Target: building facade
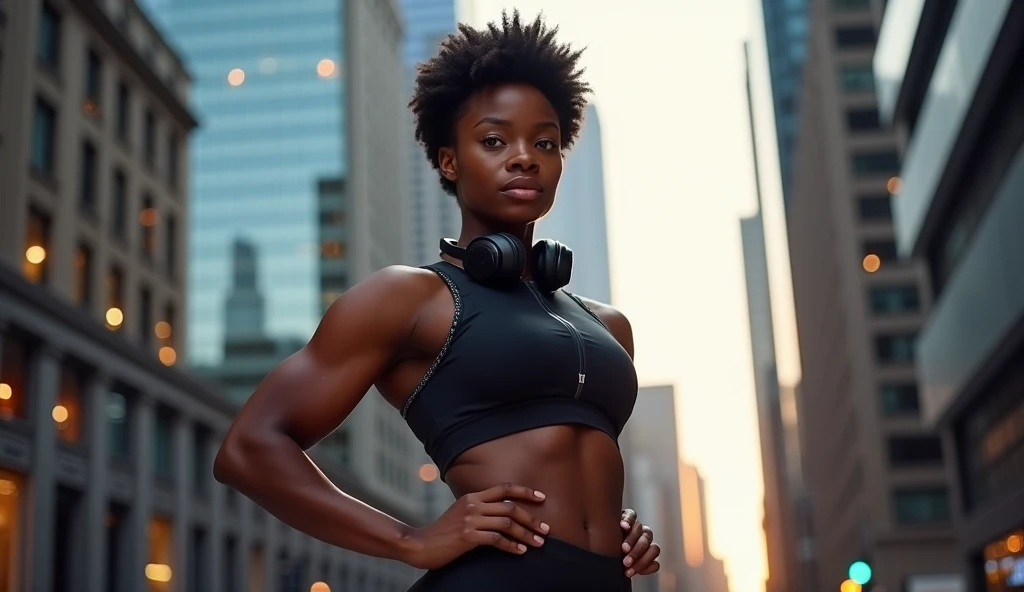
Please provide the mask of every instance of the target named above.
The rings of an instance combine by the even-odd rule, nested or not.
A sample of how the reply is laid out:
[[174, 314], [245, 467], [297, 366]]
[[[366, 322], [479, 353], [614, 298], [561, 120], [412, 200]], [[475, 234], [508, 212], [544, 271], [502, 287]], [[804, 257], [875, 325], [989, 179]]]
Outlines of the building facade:
[[784, 206], [787, 211], [791, 190], [794, 151], [799, 132], [799, 102], [803, 65], [806, 59], [809, 12], [807, 0], [761, 0], [762, 8], [776, 131], [776, 136]]
[[574, 250], [572, 280], [566, 289], [600, 302], [608, 303], [612, 301], [605, 200], [602, 138], [599, 115], [595, 105], [589, 104], [580, 135], [567, 156], [557, 193], [556, 203], [551, 212], [536, 225], [535, 238], [552, 238], [562, 242]]
[[[401, 16], [396, 1], [339, 2], [335, 0], [234, 0], [212, 3], [202, 0], [149, 0], [148, 6], [194, 72], [193, 104], [204, 124], [195, 137], [192, 164], [193, 210], [190, 248], [191, 362], [228, 385], [241, 398], [259, 383], [240, 384], [240, 376], [260, 377], [311, 337], [326, 307], [349, 287], [384, 266], [407, 262], [405, 199], [407, 149]], [[396, 411], [372, 388], [344, 425], [322, 443], [324, 457], [345, 465], [378, 495], [411, 513], [420, 513], [423, 487], [417, 476], [420, 446]], [[250, 243], [258, 254], [258, 291], [262, 294], [265, 323], [261, 335], [229, 337], [225, 303], [232, 291], [234, 247], [238, 240]]]
[[931, 304], [925, 266], [899, 256], [891, 209], [892, 193], [899, 191], [899, 135], [880, 121], [871, 64], [884, 2], [869, 0], [811, 0], [809, 37], [800, 104], [800, 132], [796, 149], [788, 218], [789, 242], [802, 372], [799, 406], [803, 437], [802, 463], [814, 518], [819, 590], [832, 590], [846, 580], [850, 564], [861, 559], [873, 567], [873, 584], [889, 591], [912, 589], [917, 578], [955, 574], [961, 570], [953, 532], [950, 455], [922, 416], [914, 361], [919, 332]]
[[897, 240], [901, 253], [922, 260], [934, 303], [920, 333], [916, 353], [923, 418], [943, 432], [947, 454], [957, 462], [954, 502], [961, 559], [967, 566], [967, 587], [971, 590], [1000, 592], [1024, 586], [1024, 376], [1024, 240], [1019, 229], [1024, 222], [1024, 58], [1024, 4], [1007, 0], [984, 2], [914, 2], [890, 0], [883, 22], [874, 63], [882, 116], [899, 131], [904, 143], [900, 193], [895, 207]]
[[[142, 12], [132, 2], [84, 0], [34, 0], [0, 4], [0, 178], [0, 407], [0, 590], [76, 591], [300, 591], [321, 580], [337, 590], [404, 590], [418, 574], [402, 565], [341, 552], [297, 533], [212, 479], [213, 455], [236, 410], [220, 393], [174, 368], [186, 355], [185, 306], [188, 136], [197, 121], [185, 104], [190, 75]], [[345, 491], [412, 524], [420, 517], [374, 494], [349, 471], [328, 469], [329, 474]]]

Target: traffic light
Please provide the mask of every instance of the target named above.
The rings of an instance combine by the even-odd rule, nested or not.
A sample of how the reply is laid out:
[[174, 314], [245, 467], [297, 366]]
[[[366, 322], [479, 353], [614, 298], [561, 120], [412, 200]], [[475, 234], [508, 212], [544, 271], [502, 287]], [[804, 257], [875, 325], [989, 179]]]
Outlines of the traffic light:
[[859, 560], [852, 563], [848, 569], [848, 575], [849, 579], [861, 586], [865, 585], [872, 579], [872, 569], [866, 561]]

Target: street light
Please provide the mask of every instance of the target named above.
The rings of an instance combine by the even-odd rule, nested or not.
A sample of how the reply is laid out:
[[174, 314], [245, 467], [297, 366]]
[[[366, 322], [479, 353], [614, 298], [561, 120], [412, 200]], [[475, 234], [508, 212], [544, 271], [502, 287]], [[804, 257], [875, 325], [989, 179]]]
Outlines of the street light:
[[871, 580], [872, 574], [872, 570], [869, 564], [864, 561], [855, 561], [850, 566], [848, 570], [848, 575], [851, 580], [861, 586], [865, 585]]
[[851, 579], [847, 579], [841, 584], [840, 592], [861, 592], [862, 588], [861, 585]]

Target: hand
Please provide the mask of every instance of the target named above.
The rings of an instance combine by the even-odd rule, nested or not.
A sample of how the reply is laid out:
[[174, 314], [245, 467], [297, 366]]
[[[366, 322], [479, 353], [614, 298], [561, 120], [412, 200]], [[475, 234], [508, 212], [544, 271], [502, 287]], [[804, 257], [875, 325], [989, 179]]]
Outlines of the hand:
[[526, 487], [506, 483], [484, 491], [463, 495], [431, 525], [415, 531], [412, 537], [412, 549], [407, 563], [419, 569], [434, 569], [443, 566], [477, 546], [487, 545], [518, 555], [525, 553], [529, 546], [540, 547], [544, 542], [540, 535], [547, 535], [550, 526], [541, 522], [512, 500], [521, 500], [536, 503], [543, 501], [545, 497], [542, 493]]
[[626, 508], [622, 514], [620, 525], [627, 533], [626, 538], [622, 545], [622, 551], [628, 555], [623, 559], [623, 563], [626, 567], [626, 577], [632, 577], [636, 575], [649, 575], [657, 572], [660, 568], [657, 558], [660, 554], [661, 550], [658, 544], [653, 542], [653, 531], [648, 527], [643, 525], [638, 521], [635, 511]]

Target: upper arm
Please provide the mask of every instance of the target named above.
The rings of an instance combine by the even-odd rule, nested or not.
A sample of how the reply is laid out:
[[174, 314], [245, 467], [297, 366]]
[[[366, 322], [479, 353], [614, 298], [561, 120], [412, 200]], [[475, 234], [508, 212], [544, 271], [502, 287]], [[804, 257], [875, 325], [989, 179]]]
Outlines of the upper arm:
[[597, 317], [601, 319], [612, 335], [629, 355], [632, 360], [634, 357], [634, 346], [632, 329], [629, 321], [623, 313], [610, 305], [605, 304], [582, 297], [578, 296], [586, 304]]
[[257, 435], [269, 430], [286, 433], [305, 450], [335, 430], [353, 410], [365, 394], [390, 365], [397, 351], [407, 342], [431, 283], [424, 281], [424, 271], [413, 268], [394, 266], [380, 270], [346, 292], [328, 309], [308, 344], [284, 361], [267, 375], [240, 411], [228, 435]]

